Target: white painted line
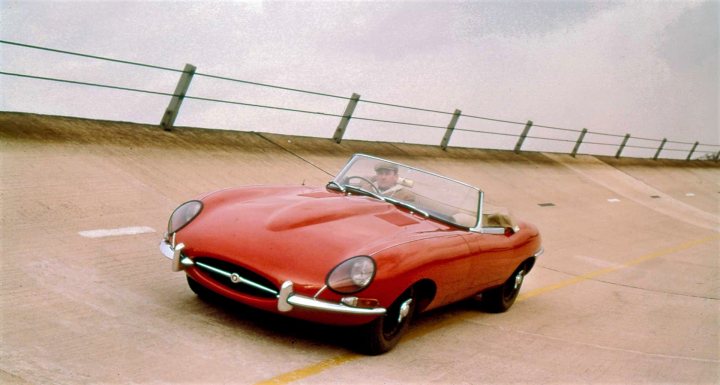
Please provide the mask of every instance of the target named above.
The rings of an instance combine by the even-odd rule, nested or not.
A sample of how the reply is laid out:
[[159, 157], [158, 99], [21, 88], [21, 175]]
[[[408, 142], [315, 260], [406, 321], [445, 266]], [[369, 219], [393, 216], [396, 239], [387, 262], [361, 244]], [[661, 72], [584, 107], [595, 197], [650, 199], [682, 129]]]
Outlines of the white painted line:
[[620, 199], [615, 198], [611, 198], [606, 200], [611, 203], [615, 203], [620, 202]]
[[583, 260], [593, 265], [602, 268], [620, 269], [626, 266], [621, 264], [608, 261], [602, 259], [589, 256], [579, 255], [574, 255], [574, 257], [578, 259]]
[[684, 194], [689, 197], [694, 197], [695, 195], [694, 193], [691, 192]]
[[79, 235], [89, 238], [98, 238], [114, 236], [131, 235], [141, 234], [146, 233], [152, 233], [156, 231], [154, 229], [146, 226], [137, 226], [135, 227], [127, 227], [112, 229], [100, 229], [84, 231], [80, 231]]

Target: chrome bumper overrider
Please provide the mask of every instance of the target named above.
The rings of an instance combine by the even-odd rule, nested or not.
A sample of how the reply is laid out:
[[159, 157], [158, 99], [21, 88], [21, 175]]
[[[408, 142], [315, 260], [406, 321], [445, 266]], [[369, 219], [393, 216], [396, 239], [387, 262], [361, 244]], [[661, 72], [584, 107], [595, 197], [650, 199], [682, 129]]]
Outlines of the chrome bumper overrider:
[[344, 304], [325, 301], [314, 298], [296, 294], [293, 290], [293, 283], [290, 281], [285, 281], [282, 285], [279, 293], [273, 289], [264, 287], [242, 277], [238, 273], [224, 271], [202, 263], [196, 263], [181, 253], [185, 246], [182, 242], [174, 246], [164, 238], [160, 243], [159, 247], [162, 254], [168, 259], [172, 260], [172, 271], [181, 271], [188, 267], [195, 265], [200, 268], [224, 275], [232, 280], [233, 283], [249, 285], [264, 291], [270, 292], [276, 295], [278, 299], [277, 309], [282, 312], [287, 312], [291, 310], [295, 307], [337, 313], [356, 315], [382, 315], [386, 313], [386, 309], [381, 307], [375, 308], [362, 308], [349, 306]]

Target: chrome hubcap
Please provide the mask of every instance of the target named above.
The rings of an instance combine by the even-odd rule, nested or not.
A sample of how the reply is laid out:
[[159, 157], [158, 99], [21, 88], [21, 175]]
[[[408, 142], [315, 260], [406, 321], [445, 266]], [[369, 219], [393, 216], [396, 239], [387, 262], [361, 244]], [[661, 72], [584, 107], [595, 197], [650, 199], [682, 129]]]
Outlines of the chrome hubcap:
[[524, 271], [522, 270], [518, 272], [518, 273], [515, 277], [514, 289], [517, 290], [521, 285], [523, 281], [524, 277]]
[[400, 307], [399, 312], [398, 319], [398, 323], [401, 323], [404, 318], [408, 316], [409, 312], [410, 312], [411, 304], [413, 300], [414, 299], [410, 298], [403, 302]]

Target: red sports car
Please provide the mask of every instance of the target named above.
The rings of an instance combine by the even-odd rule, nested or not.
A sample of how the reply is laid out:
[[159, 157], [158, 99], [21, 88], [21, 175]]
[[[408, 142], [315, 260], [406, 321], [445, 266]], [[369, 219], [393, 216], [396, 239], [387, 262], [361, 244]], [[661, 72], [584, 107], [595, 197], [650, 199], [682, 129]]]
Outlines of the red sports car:
[[355, 154], [336, 177], [323, 188], [276, 186], [257, 186], [233, 188], [213, 192], [182, 204], [170, 216], [167, 233], [160, 244], [161, 253], [172, 261], [173, 271], [185, 271], [190, 288], [200, 296], [214, 293], [257, 308], [315, 322], [358, 327], [361, 347], [367, 354], [380, 354], [392, 349], [406, 331], [414, 314], [481, 294], [484, 307], [491, 312], [504, 312], [514, 303], [523, 281], [542, 251], [540, 235], [536, 227], [528, 223], [514, 221], [509, 215], [490, 211], [483, 205], [483, 192], [475, 187], [423, 170], [363, 154]]

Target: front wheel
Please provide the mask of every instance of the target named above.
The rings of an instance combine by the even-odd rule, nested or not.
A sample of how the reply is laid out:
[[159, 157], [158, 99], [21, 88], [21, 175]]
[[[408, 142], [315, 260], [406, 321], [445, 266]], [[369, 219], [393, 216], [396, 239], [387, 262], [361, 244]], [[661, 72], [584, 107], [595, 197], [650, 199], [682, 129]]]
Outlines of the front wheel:
[[520, 290], [526, 271], [525, 265], [523, 264], [517, 269], [503, 285], [492, 289], [490, 289], [483, 293], [482, 300], [483, 306], [487, 312], [498, 313], [507, 311], [514, 303]]
[[394, 348], [408, 329], [416, 308], [416, 299], [411, 287], [399, 297], [387, 310], [386, 314], [378, 318], [369, 324], [361, 327], [360, 339], [359, 341], [361, 350], [370, 355], [378, 355], [389, 351]]

